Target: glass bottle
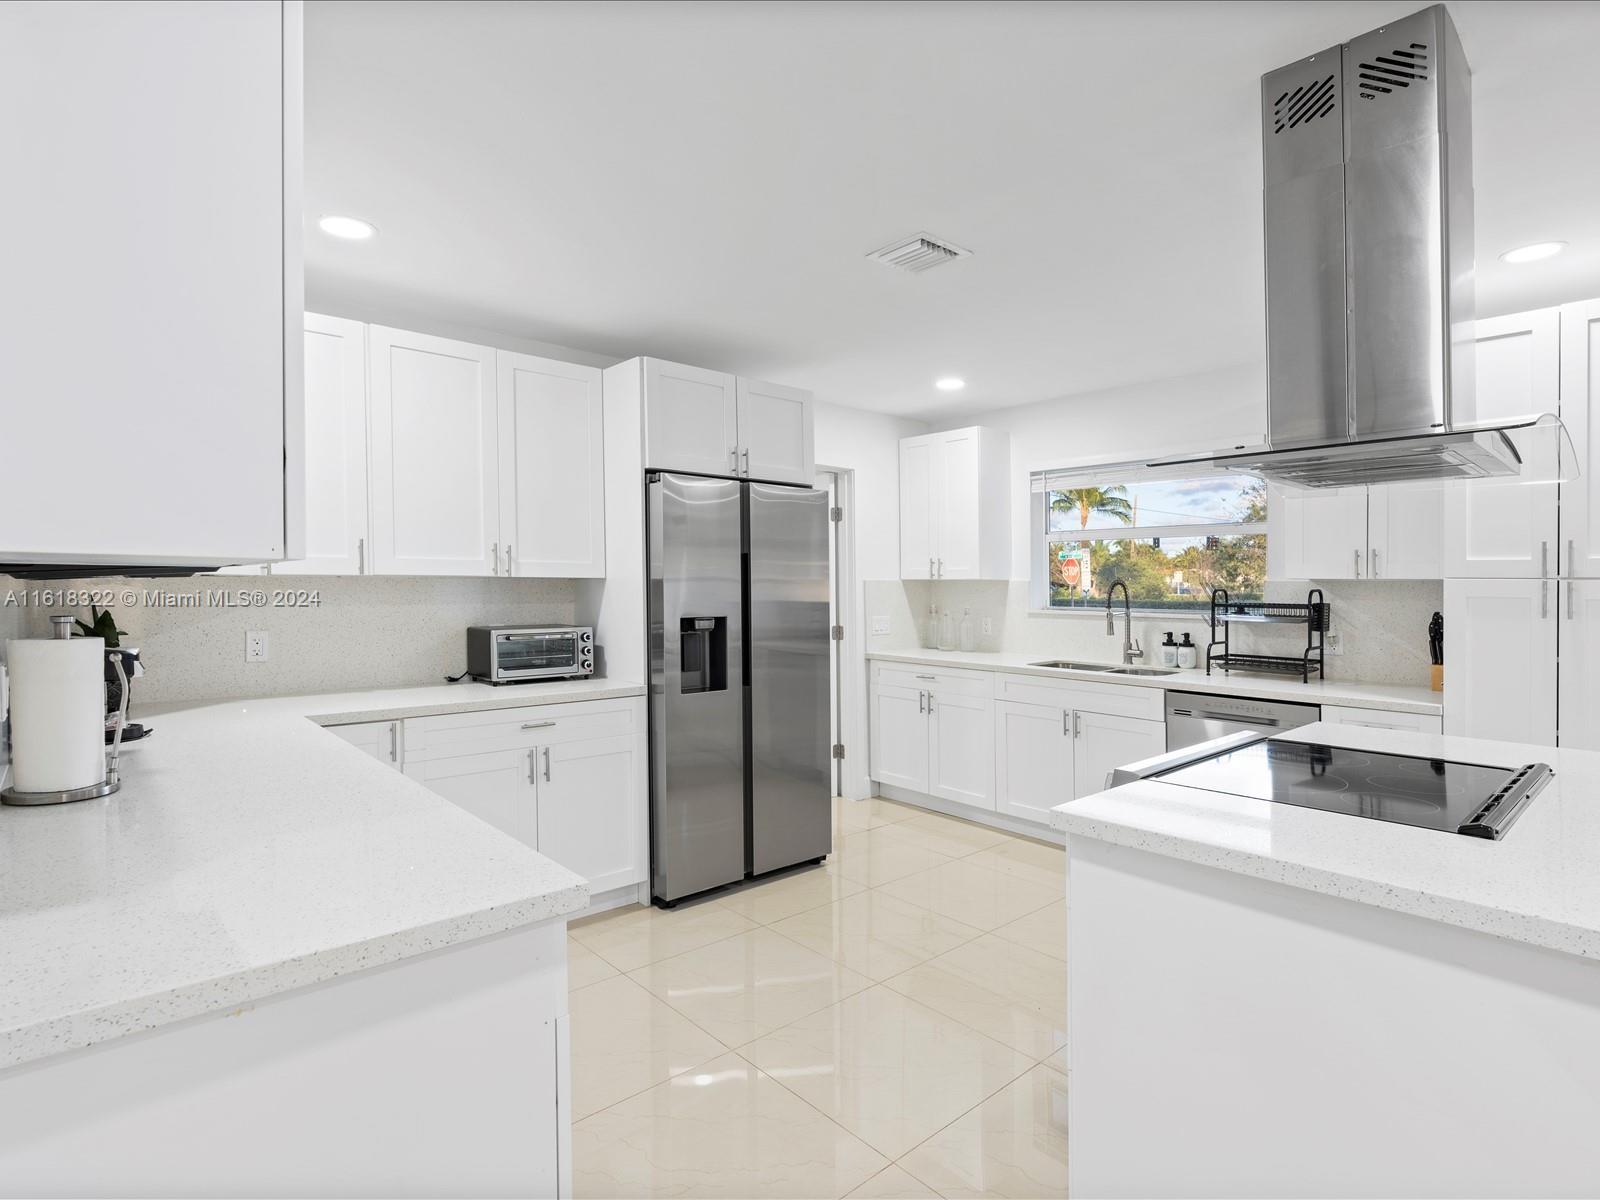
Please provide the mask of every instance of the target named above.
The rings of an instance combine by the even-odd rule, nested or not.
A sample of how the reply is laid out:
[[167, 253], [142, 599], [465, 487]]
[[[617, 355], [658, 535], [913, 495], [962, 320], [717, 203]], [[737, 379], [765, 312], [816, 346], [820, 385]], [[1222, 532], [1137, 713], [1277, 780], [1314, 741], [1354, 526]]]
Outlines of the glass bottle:
[[955, 623], [948, 608], [943, 611], [940, 618], [938, 648], [942, 651], [954, 650], [956, 642]]

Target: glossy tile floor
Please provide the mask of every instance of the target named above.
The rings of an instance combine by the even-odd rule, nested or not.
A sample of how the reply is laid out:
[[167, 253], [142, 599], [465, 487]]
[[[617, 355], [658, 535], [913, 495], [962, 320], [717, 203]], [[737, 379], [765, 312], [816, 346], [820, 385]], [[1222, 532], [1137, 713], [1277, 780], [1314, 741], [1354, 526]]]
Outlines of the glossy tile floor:
[[826, 863], [668, 912], [635, 906], [573, 924], [570, 934], [575, 1190], [577, 1197], [1062, 1197], [1066, 1193], [1065, 949], [1064, 853], [1060, 848], [883, 800], [835, 803], [835, 853]]

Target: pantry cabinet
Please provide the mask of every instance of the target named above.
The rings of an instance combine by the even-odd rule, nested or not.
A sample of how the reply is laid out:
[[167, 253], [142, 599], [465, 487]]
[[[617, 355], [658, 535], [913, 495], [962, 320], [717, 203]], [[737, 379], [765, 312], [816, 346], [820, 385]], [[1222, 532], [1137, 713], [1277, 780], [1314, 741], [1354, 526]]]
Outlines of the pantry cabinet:
[[412, 575], [488, 575], [501, 573], [498, 413], [493, 350], [486, 347], [375, 325], [369, 327], [372, 563], [377, 573]]
[[1452, 579], [1445, 581], [1445, 656], [1444, 731], [1448, 734], [1551, 746], [1557, 742], [1557, 661], [1560, 583], [1548, 579]]
[[516, 576], [574, 578], [605, 576], [605, 528], [603, 420], [600, 372], [597, 368], [496, 350], [499, 468], [499, 530], [505, 574]]
[[813, 396], [806, 391], [656, 359], [638, 360], [642, 378], [642, 404], [645, 468], [747, 478], [809, 486], [815, 481]]
[[1560, 349], [1561, 417], [1570, 436], [1575, 457], [1562, 463], [1565, 482], [1560, 485], [1560, 516], [1563, 553], [1558, 569], [1561, 574], [1587, 579], [1600, 578], [1600, 480], [1595, 477], [1600, 464], [1600, 360], [1600, 299], [1565, 306], [1561, 312]]
[[908, 579], [1006, 579], [1010, 570], [1010, 453], [1007, 433], [973, 427], [902, 439], [900, 446], [900, 505], [901, 577]]

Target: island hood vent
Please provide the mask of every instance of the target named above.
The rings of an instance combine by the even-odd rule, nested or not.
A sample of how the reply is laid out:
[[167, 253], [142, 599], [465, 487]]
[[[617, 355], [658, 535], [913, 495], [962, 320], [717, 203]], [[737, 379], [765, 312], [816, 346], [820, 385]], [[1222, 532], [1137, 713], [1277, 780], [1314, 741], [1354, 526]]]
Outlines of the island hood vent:
[[1439, 4], [1263, 76], [1262, 91], [1268, 388], [1267, 445], [1221, 452], [1201, 460], [1301, 487], [1518, 474], [1522, 465], [1508, 437], [1475, 421], [1470, 71], [1449, 13]]

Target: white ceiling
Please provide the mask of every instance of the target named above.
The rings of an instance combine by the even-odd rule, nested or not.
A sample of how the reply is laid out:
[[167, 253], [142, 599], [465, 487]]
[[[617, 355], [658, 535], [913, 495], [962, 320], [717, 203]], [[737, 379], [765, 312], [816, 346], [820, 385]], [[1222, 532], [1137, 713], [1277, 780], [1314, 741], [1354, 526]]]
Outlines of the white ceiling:
[[[614, 355], [653, 354], [809, 387], [827, 400], [913, 416], [1005, 406], [1259, 361], [1263, 343], [1258, 75], [1421, 6], [1417, 3], [645, 3], [312, 3], [306, 6], [307, 273], [310, 304], [373, 304]], [[1593, 120], [1600, 107], [1600, 3], [1451, 3], [1473, 69], [1480, 313], [1488, 315], [1600, 293], [1600, 161]], [[926, 229], [973, 250], [974, 256], [914, 277], [862, 257], [897, 236]], [[359, 215], [381, 228], [371, 243], [336, 243], [313, 228], [322, 213]], [[1519, 268], [1498, 262], [1501, 250], [1545, 238], [1571, 242], [1567, 255]], [[947, 397], [931, 387], [945, 373], [967, 378], [967, 393]]]

